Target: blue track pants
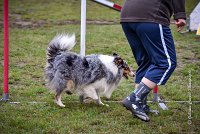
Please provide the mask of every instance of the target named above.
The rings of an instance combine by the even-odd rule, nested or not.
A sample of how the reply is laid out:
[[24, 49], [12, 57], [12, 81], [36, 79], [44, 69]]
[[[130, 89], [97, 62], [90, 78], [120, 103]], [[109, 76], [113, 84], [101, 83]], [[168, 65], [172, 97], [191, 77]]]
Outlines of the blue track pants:
[[143, 77], [144, 77], [154, 82], [158, 85], [164, 85], [167, 81], [176, 67], [176, 53], [173, 39], [170, 28], [156, 23], [132, 23], [126, 22], [128, 23], [121, 23], [123, 29], [131, 48], [136, 61], [138, 65], [138, 68], [136, 72], [136, 75], [135, 82], [139, 84]]

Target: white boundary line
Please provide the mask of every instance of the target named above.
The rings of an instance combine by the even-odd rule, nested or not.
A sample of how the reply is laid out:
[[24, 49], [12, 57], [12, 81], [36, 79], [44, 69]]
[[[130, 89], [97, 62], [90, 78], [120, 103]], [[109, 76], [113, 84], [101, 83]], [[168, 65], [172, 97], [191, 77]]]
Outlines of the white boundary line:
[[[45, 104], [48, 102], [35, 102], [37, 101], [27, 102], [24, 101], [20, 102], [9, 102], [9, 101], [6, 103], [13, 104], [19, 104], [23, 103], [34, 104]], [[200, 101], [160, 101], [163, 103], [200, 103]], [[103, 102], [112, 103], [120, 103], [123, 101], [105, 101]], [[146, 101], [149, 103], [156, 103], [158, 102], [152, 101]], [[67, 101], [70, 102], [74, 102], [78, 103], [81, 101]]]

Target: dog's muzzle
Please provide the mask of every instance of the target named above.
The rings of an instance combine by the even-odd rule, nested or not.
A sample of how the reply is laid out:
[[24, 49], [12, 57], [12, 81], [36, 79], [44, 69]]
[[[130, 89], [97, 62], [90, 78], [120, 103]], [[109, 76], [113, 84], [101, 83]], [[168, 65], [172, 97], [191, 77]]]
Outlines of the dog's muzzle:
[[127, 80], [129, 75], [129, 77], [134, 77], [135, 75], [136, 74], [132, 71], [128, 69], [129, 70], [125, 70], [123, 71], [123, 75]]

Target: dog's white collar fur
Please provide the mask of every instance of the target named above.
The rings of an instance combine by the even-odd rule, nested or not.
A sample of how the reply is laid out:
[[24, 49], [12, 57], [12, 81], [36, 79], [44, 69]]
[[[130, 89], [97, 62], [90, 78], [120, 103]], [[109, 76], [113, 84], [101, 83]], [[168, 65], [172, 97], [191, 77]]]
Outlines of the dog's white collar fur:
[[118, 72], [118, 68], [113, 61], [114, 61], [114, 57], [112, 56], [104, 55], [100, 55], [99, 58], [102, 62], [107, 68], [108, 69], [116, 76]]

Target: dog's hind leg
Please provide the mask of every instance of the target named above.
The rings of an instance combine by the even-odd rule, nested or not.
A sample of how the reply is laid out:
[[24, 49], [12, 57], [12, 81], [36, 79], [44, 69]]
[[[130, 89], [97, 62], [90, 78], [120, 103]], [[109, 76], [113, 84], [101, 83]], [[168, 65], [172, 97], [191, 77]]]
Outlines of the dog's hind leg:
[[55, 103], [61, 107], [65, 107], [66, 106], [62, 103], [61, 98], [61, 93], [56, 93], [55, 98]]
[[68, 80], [66, 83], [66, 85], [65, 92], [69, 95], [73, 94], [74, 90], [74, 82], [72, 80]]
[[103, 105], [108, 106], [110, 105], [104, 104], [101, 100], [100, 95], [94, 87], [90, 86], [88, 87], [87, 87], [83, 89], [84, 91], [84, 98], [89, 98], [87, 97], [91, 98], [96, 101], [98, 105]]

